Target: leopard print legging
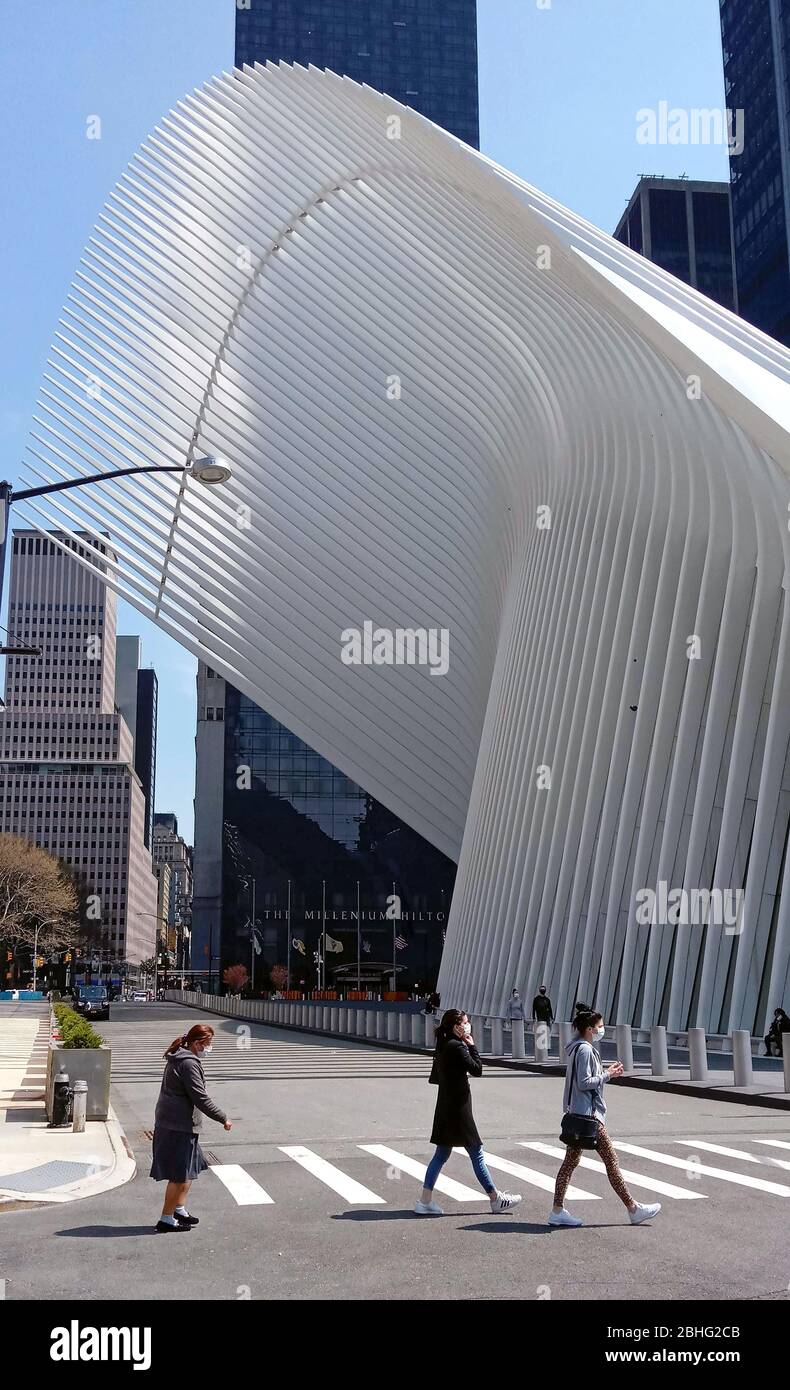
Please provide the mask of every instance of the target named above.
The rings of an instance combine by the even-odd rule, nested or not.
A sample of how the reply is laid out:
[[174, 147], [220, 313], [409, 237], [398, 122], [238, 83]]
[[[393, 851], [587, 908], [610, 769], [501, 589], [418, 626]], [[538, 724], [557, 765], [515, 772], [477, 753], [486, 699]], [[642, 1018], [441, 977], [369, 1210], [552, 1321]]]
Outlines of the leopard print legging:
[[[634, 1205], [634, 1201], [623, 1179], [615, 1150], [602, 1123], [599, 1128], [597, 1153], [604, 1165], [611, 1186], [618, 1197], [630, 1210]], [[554, 1202], [556, 1207], [562, 1208], [571, 1177], [583, 1154], [582, 1149], [569, 1146], [557, 1176], [555, 1187]]]

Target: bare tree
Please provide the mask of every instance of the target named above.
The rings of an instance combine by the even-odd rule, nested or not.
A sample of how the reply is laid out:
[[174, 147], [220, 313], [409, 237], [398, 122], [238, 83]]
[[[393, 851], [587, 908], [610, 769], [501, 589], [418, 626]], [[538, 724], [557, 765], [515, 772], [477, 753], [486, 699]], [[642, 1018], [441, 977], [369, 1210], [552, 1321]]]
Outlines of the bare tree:
[[79, 934], [79, 900], [75, 884], [66, 866], [41, 848], [20, 837], [3, 834], [0, 838], [0, 938], [12, 945], [32, 946], [37, 940], [38, 950], [49, 951], [67, 948], [75, 943]]

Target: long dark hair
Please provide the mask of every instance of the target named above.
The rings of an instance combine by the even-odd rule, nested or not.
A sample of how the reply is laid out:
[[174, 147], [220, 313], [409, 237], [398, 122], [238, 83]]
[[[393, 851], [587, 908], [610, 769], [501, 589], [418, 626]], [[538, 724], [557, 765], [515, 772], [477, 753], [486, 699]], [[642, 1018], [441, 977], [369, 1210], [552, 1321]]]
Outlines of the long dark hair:
[[210, 1025], [196, 1024], [191, 1027], [187, 1033], [174, 1039], [163, 1055], [166, 1059], [180, 1047], [189, 1047], [196, 1041], [210, 1043], [214, 1035], [214, 1029]]
[[448, 1042], [454, 1036], [454, 1029], [461, 1022], [463, 1018], [467, 1016], [465, 1012], [457, 1009], [447, 1009], [443, 1015], [441, 1021], [436, 1030], [436, 1043], [437, 1047], [441, 1046]]
[[583, 1036], [584, 1032], [591, 1027], [595, 1027], [603, 1021], [603, 1017], [601, 1013], [594, 1010], [587, 1004], [577, 1001], [575, 1006], [576, 1012], [573, 1021], [573, 1026], [580, 1036]]

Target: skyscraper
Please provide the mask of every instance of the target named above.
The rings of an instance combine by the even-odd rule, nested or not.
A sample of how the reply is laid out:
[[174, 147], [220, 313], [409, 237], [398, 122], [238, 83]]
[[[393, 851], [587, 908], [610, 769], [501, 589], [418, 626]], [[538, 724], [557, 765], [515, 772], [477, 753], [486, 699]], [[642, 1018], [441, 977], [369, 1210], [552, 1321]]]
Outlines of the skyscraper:
[[242, 0], [236, 15], [236, 65], [283, 61], [326, 68], [385, 93], [417, 111], [476, 148], [479, 140], [477, 63], [476, 0], [246, 0]]
[[790, 3], [786, 0], [720, 0], [726, 104], [730, 111], [742, 111], [743, 152], [731, 151], [730, 164], [732, 205], [739, 313], [750, 322], [790, 346], [790, 90], [788, 64], [790, 60]]
[[731, 229], [729, 184], [642, 175], [613, 234], [615, 238], [729, 309], [735, 310], [735, 272]]
[[144, 840], [147, 849], [151, 849], [155, 801], [156, 743], [158, 695], [158, 682], [154, 669], [140, 667], [142, 644], [138, 636], [118, 636], [116, 648], [115, 701], [132, 734], [134, 749], [134, 766], [143, 787], [146, 805]]
[[0, 831], [25, 837], [76, 868], [94, 900], [88, 914], [101, 925], [102, 948], [111, 956], [136, 963], [154, 953], [156, 889], [150, 854], [144, 845], [145, 795], [133, 763], [133, 742], [129, 726], [115, 707], [116, 596], [69, 554], [79, 544], [55, 532], [67, 549], [36, 532], [21, 530], [13, 534], [8, 623], [14, 640], [41, 647], [41, 657], [7, 657], [4, 710], [0, 716]]

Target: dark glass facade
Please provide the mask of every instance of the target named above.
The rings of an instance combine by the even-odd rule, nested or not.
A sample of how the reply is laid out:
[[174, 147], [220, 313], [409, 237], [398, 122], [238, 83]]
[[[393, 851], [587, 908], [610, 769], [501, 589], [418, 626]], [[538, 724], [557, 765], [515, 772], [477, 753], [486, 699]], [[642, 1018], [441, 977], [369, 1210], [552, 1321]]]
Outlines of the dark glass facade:
[[479, 142], [477, 64], [476, 0], [250, 0], [250, 7], [237, 10], [235, 65], [283, 61], [326, 68], [379, 90], [426, 116], [475, 148]]
[[[395, 959], [399, 989], [436, 982], [456, 866], [325, 759], [230, 685], [225, 685], [221, 969], [239, 962], [251, 970], [251, 922], [257, 922], [261, 965], [288, 964], [289, 946], [292, 984], [314, 987], [318, 978], [313, 957], [327, 931], [326, 985], [356, 984], [358, 954], [362, 976], [372, 984], [386, 983]], [[387, 918], [389, 895], [400, 898], [400, 919]]]
[[720, 0], [726, 103], [731, 111], [743, 110], [744, 149], [739, 155], [731, 151], [730, 168], [739, 314], [783, 343], [790, 346], [790, 278], [788, 256], [788, 193], [783, 172], [783, 158], [790, 157], [788, 130], [790, 123], [790, 90], [788, 83], [790, 0]]
[[152, 845], [155, 801], [156, 740], [157, 726], [158, 682], [153, 669], [140, 669], [137, 676], [137, 700], [134, 759], [135, 768], [143, 787], [146, 803], [144, 831], [144, 842], [149, 851]]
[[735, 292], [729, 188], [726, 184], [702, 184], [687, 180], [665, 180], [642, 178], [614, 234], [616, 238], [669, 272], [729, 309], [735, 309]]

